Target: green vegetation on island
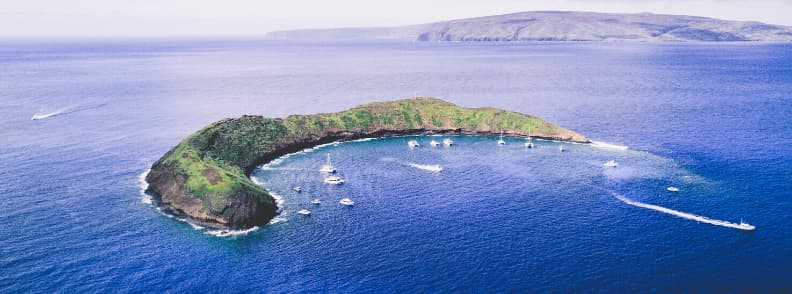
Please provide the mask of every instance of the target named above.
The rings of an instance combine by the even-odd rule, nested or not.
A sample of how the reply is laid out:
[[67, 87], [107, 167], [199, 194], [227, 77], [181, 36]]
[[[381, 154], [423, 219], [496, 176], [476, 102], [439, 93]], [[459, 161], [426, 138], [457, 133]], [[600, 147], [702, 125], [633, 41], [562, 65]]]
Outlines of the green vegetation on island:
[[325, 143], [371, 137], [446, 133], [455, 134], [493, 134], [502, 132], [511, 136], [527, 136], [568, 141], [589, 142], [584, 136], [529, 115], [491, 108], [465, 108], [437, 99], [427, 97], [387, 102], [374, 102], [336, 113], [309, 115], [295, 115], [282, 119], [265, 118], [260, 116], [245, 116], [235, 119], [226, 119], [211, 124], [186, 138], [154, 164], [146, 179], [150, 184], [149, 189], [164, 207], [172, 211], [210, 224], [234, 228], [243, 228], [265, 224], [276, 214], [277, 208], [273, 199], [267, 191], [251, 181], [249, 175], [255, 167], [282, 155]]

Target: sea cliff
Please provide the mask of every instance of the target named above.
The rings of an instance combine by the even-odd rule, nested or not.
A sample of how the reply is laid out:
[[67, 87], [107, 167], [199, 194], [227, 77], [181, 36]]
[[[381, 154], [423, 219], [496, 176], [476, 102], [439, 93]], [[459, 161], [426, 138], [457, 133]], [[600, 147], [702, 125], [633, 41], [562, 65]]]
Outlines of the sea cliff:
[[295, 115], [284, 118], [267, 118], [260, 116], [247, 116], [215, 122], [184, 139], [154, 164], [146, 178], [149, 185], [148, 191], [162, 207], [173, 213], [185, 216], [210, 226], [226, 228], [246, 228], [265, 224], [276, 215], [277, 207], [270, 193], [250, 180], [249, 176], [255, 167], [280, 156], [324, 143], [374, 137], [429, 134], [458, 134], [485, 135], [501, 133], [512, 136], [540, 138], [586, 143], [588, 139], [580, 134], [555, 125], [534, 116], [492, 108], [464, 108], [442, 100], [430, 98], [416, 98], [404, 100], [371, 103], [336, 113], [309, 115]]

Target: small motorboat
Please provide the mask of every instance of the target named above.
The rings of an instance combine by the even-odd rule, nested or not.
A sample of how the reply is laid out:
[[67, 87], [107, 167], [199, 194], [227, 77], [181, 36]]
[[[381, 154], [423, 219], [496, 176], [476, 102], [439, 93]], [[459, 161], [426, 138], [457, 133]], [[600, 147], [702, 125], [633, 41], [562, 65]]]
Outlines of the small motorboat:
[[321, 202], [321, 200], [319, 199], [314, 199], [309, 202], [312, 204], [320, 204]]
[[745, 221], [741, 220], [737, 227], [740, 229], [745, 230], [751, 231], [755, 230], [755, 226], [749, 224], [744, 222]]
[[300, 186], [297, 186], [293, 188], [293, 190], [299, 193], [303, 190], [302, 189]]
[[415, 140], [411, 140], [408, 142], [408, 146], [411, 148], [421, 147], [420, 146], [420, 144]]
[[559, 146], [559, 151], [561, 152], [565, 152], [566, 150], [563, 145], [561, 146]]
[[311, 211], [307, 209], [302, 209], [296, 212], [299, 214], [304, 215], [310, 215], [311, 213]]
[[443, 138], [443, 144], [446, 146], [451, 146], [455, 143], [454, 142], [453, 140], [449, 138], [445, 138], [444, 140]]
[[332, 184], [337, 185], [344, 183], [344, 180], [337, 176], [329, 176], [324, 179], [324, 183], [328, 184]]
[[440, 143], [434, 140], [431, 140], [430, 145], [430, 146], [435, 147], [439, 146], [440, 144]]
[[618, 165], [618, 163], [614, 160], [610, 160], [603, 164], [606, 167], [617, 167]]
[[678, 187], [670, 186], [668, 188], [667, 186], [667, 191], [674, 192], [678, 192], [681, 190]]
[[354, 201], [348, 198], [344, 198], [339, 201], [340, 204], [348, 206], [354, 205]]

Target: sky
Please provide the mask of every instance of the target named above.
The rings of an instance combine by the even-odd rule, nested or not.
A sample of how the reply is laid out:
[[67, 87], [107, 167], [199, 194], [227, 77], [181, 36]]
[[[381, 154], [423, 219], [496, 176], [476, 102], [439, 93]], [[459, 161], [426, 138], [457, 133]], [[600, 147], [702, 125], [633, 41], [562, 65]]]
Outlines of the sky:
[[118, 0], [0, 0], [0, 37], [76, 37], [107, 36], [115, 37], [134, 36], [253, 36], [262, 35], [269, 31], [289, 29], [403, 25], [534, 10], [564, 10], [633, 13], [644, 12], [693, 15], [736, 20], [755, 20], [773, 24], [792, 25], [792, 0], [603, 0], [392, 0], [257, 0], [144, 0], [140, 1]]

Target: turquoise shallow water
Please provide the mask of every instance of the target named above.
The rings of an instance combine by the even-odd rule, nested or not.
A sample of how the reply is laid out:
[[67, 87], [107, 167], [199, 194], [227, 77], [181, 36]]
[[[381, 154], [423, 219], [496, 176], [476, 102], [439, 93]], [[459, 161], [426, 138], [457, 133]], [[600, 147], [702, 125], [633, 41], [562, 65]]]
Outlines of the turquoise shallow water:
[[[172, 42], [139, 40], [135, 41], [2, 42], [0, 60], [0, 201], [0, 292], [138, 292], [142, 291], [205, 292], [443, 292], [701, 291], [788, 292], [792, 285], [792, 222], [790, 192], [792, 141], [792, 53], [788, 44], [591, 44], [279, 43], [244, 40], [185, 40]], [[560, 153], [555, 142], [537, 142], [539, 149], [525, 150], [518, 139], [508, 139], [507, 146], [495, 146], [496, 137], [457, 137], [453, 148], [428, 148], [429, 137], [418, 138], [425, 147], [409, 150], [406, 137], [345, 143], [291, 156], [253, 173], [262, 184], [284, 198], [280, 222], [231, 238], [219, 238], [163, 215], [142, 200], [139, 177], [158, 158], [186, 135], [215, 120], [255, 113], [270, 117], [341, 110], [370, 101], [410, 97], [416, 94], [439, 97], [467, 107], [491, 106], [533, 114], [602, 141], [631, 146], [628, 151], [601, 149], [586, 145], [567, 145], [568, 152]], [[743, 220], [758, 227], [753, 233], [702, 223], [627, 204], [614, 197], [614, 192], [638, 201], [730, 222]], [[337, 187], [325, 186], [316, 170], [329, 152], [346, 183]], [[442, 165], [440, 174], [414, 168], [409, 163]], [[355, 207], [339, 206], [340, 196], [356, 200]], [[305, 206], [314, 212], [309, 218], [294, 213]], [[619, 167], [607, 170], [601, 163], [617, 159]], [[315, 196], [325, 201], [316, 208], [306, 202]], [[669, 184], [683, 189], [677, 194], [664, 190]], [[306, 190], [298, 195], [290, 189], [297, 184]], [[33, 122], [31, 116], [55, 114]]]

